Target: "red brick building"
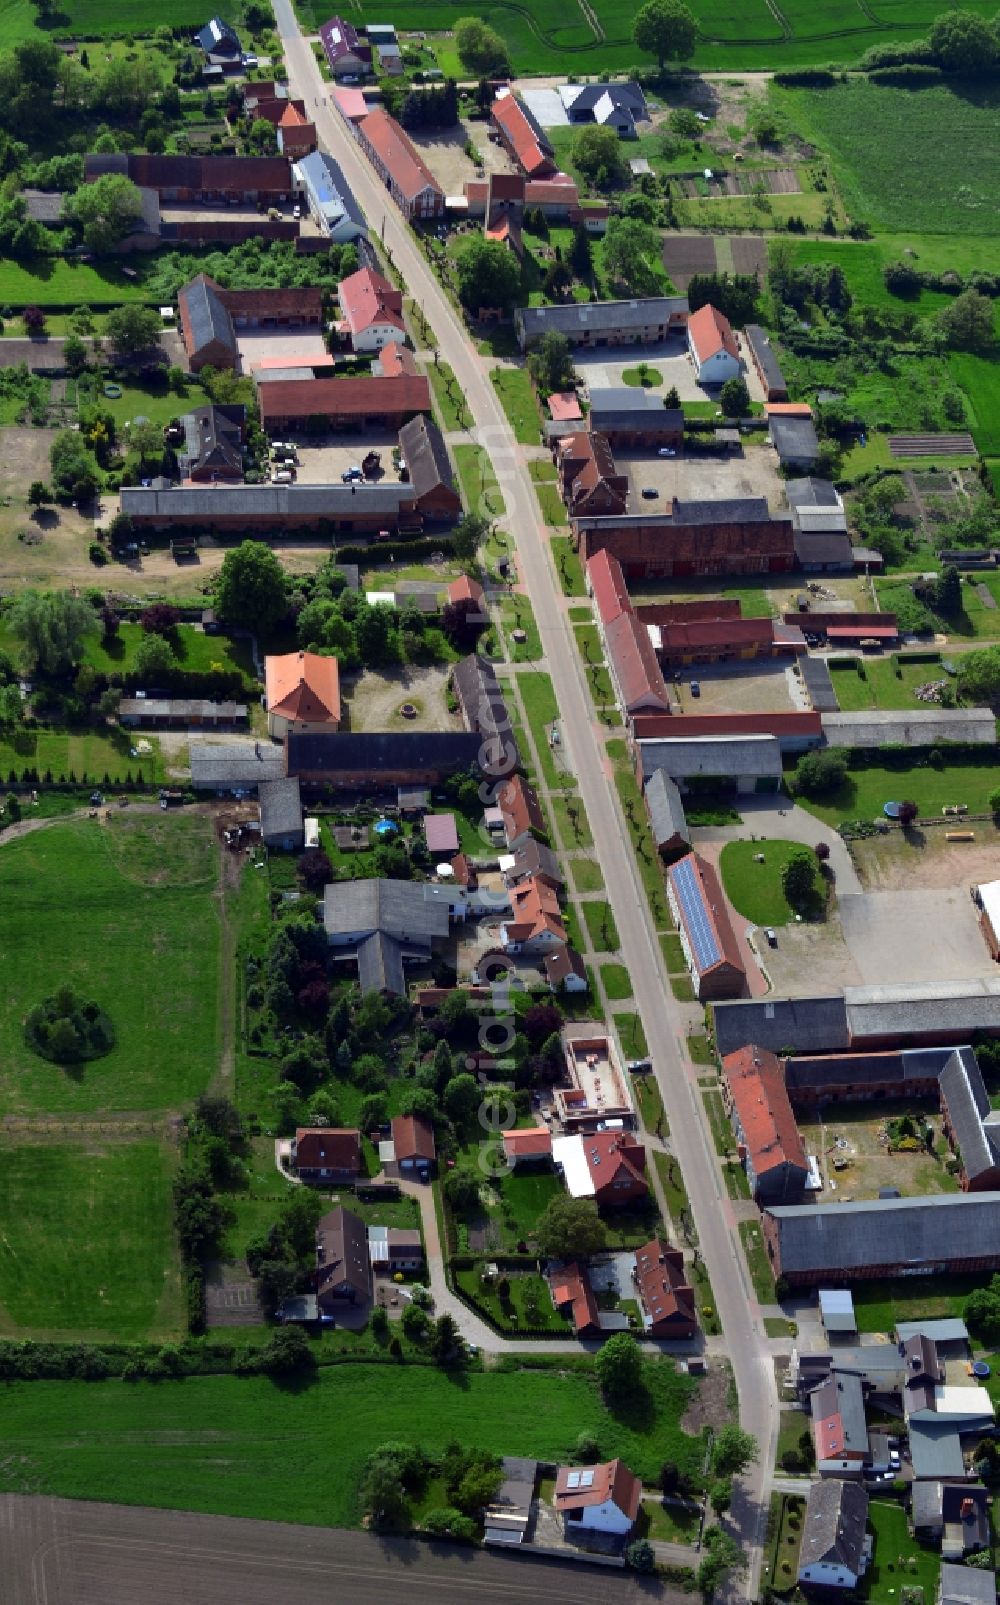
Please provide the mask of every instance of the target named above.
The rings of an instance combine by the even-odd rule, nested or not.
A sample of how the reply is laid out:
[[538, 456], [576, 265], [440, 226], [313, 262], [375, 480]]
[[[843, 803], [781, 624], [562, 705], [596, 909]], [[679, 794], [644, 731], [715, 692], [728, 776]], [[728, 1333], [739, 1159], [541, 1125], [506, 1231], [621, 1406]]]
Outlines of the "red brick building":
[[692, 1337], [698, 1328], [694, 1292], [686, 1276], [682, 1251], [669, 1246], [663, 1238], [655, 1238], [636, 1251], [633, 1277], [646, 1335], [659, 1339], [684, 1339]]
[[772, 516], [764, 498], [711, 502], [680, 502], [675, 497], [670, 513], [639, 512], [621, 517], [589, 514], [571, 518], [572, 539], [584, 562], [604, 548], [618, 559], [626, 579], [680, 578], [734, 574], [791, 572], [796, 566], [792, 521], [786, 516]]

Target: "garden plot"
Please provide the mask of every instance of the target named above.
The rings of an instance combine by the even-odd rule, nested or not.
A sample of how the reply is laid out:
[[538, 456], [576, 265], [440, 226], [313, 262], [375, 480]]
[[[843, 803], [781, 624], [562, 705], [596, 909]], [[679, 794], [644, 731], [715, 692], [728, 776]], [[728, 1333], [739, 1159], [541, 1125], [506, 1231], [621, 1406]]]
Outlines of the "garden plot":
[[719, 173], [710, 179], [703, 177], [683, 178], [678, 181], [683, 195], [690, 199], [713, 199], [729, 197], [746, 197], [758, 192], [762, 185], [767, 195], [783, 195], [800, 194], [802, 190], [797, 171], [793, 168], [785, 167], [771, 170], [752, 169]]
[[663, 260], [665, 268], [679, 291], [684, 292], [694, 274], [710, 274], [715, 272], [717, 267], [716, 239], [712, 236], [668, 233], [663, 242]]
[[[831, 1120], [816, 1116], [797, 1116], [797, 1121], [807, 1153], [816, 1156], [828, 1195], [850, 1199], [877, 1198], [880, 1188], [897, 1188], [903, 1196], [956, 1192], [959, 1184], [944, 1166], [949, 1150], [942, 1135], [940, 1114], [930, 1103], [890, 1102], [837, 1107]], [[937, 1153], [929, 1152], [922, 1136], [924, 1114], [929, 1118]]]

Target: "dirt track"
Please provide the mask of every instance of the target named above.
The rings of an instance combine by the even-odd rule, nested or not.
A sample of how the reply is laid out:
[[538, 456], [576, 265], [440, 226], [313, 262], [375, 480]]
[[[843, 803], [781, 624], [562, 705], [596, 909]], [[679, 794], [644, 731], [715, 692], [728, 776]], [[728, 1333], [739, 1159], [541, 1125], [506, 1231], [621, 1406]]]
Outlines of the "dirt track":
[[548, 1605], [629, 1605], [652, 1596], [666, 1605], [681, 1605], [690, 1598], [629, 1574], [534, 1561], [521, 1557], [403, 1539], [380, 1539], [359, 1533], [66, 1500], [0, 1495], [0, 1603], [8, 1605], [194, 1605], [383, 1605], [402, 1590], [418, 1605], [462, 1605], [474, 1598], [486, 1605], [531, 1605], [544, 1598]]

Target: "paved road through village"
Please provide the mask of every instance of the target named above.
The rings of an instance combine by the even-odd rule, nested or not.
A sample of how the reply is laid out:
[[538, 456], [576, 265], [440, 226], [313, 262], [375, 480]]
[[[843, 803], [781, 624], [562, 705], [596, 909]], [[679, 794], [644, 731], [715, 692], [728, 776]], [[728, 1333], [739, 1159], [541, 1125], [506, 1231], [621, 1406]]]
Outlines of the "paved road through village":
[[521, 578], [534, 605], [546, 662], [560, 710], [562, 739], [579, 782], [581, 799], [604, 875], [620, 939], [621, 957], [628, 969], [666, 1109], [673, 1144], [683, 1172], [702, 1253], [710, 1275], [739, 1394], [741, 1423], [759, 1440], [759, 1462], [736, 1490], [730, 1521], [749, 1561], [744, 1575], [733, 1579], [730, 1592], [756, 1598], [766, 1506], [765, 1498], [777, 1435], [778, 1403], [759, 1307], [748, 1287], [743, 1263], [735, 1248], [736, 1230], [732, 1209], [722, 1189], [693, 1066], [688, 1063], [652, 922], [610, 773], [601, 730], [597, 724], [523, 453], [518, 447], [489, 378], [487, 363], [480, 357], [402, 217], [332, 104], [310, 44], [301, 36], [289, 0], [273, 0], [292, 91], [305, 100], [323, 145], [337, 158], [375, 233], [382, 237], [409, 292], [428, 316], [442, 359], [451, 365], [476, 424], [469, 437], [487, 448], [508, 506], [504, 523], [516, 540]]

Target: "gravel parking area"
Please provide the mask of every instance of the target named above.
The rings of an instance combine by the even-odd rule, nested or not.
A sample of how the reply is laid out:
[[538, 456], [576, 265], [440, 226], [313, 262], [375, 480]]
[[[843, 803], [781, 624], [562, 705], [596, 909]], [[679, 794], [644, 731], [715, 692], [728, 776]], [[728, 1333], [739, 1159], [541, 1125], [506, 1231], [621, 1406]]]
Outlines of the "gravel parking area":
[[[779, 511], [785, 500], [783, 482], [778, 472], [776, 455], [768, 445], [751, 442], [740, 451], [721, 456], [698, 456], [681, 454], [673, 458], [661, 458], [650, 450], [616, 453], [617, 470], [628, 474], [632, 495], [629, 512], [668, 510], [673, 496], [681, 500], [717, 499], [741, 497], [765, 497], [772, 511]], [[657, 498], [642, 498], [644, 489], [656, 489]]]
[[621, 386], [623, 370], [635, 368], [644, 360], [662, 376], [662, 384], [652, 393], [661, 399], [671, 387], [676, 387], [681, 401], [706, 401], [707, 393], [698, 385], [684, 339], [676, 337], [643, 346], [603, 348], [591, 351], [577, 349], [573, 355], [575, 367], [589, 388]]
[[[507, 173], [516, 171], [503, 147], [490, 141], [488, 136], [489, 124], [480, 121], [463, 123], [451, 130], [436, 130], [433, 135], [411, 131], [410, 136], [447, 195], [462, 195], [466, 181], [484, 177], [491, 172]], [[484, 166], [479, 170], [464, 150], [467, 140], [482, 154]]]
[[370, 450], [381, 454], [382, 479], [374, 482], [396, 482], [398, 476], [393, 467], [392, 451], [398, 444], [398, 436], [390, 431], [338, 434], [316, 440], [313, 436], [308, 444], [291, 436], [297, 447], [296, 482], [308, 484], [340, 484], [342, 473], [354, 466], [360, 467], [363, 459]]
[[[462, 728], [460, 719], [448, 711], [445, 699], [445, 689], [449, 671], [446, 665], [424, 667], [407, 666], [399, 670], [383, 673], [370, 670], [342, 678], [342, 691], [346, 712], [346, 727], [353, 731], [423, 730], [434, 731], [458, 730]], [[404, 702], [413, 703], [417, 710], [416, 717], [407, 719], [398, 711]]]
[[306, 357], [323, 359], [329, 356], [323, 336], [313, 328], [237, 332], [237, 343], [241, 358], [242, 372], [248, 375], [252, 368], [263, 360], [292, 357], [299, 359]]
[[944, 981], [995, 975], [996, 969], [982, 936], [968, 888], [964, 884], [958, 887], [869, 893], [842, 898], [839, 905], [844, 938], [867, 984], [875, 985], [917, 981]]
[[[794, 677], [788, 664], [780, 660], [774, 662], [722, 665], [696, 665], [684, 671], [684, 682], [673, 687], [680, 700], [682, 713], [703, 714], [752, 712], [780, 712], [795, 711], [803, 705], [801, 699], [796, 700], [793, 689]], [[693, 677], [698, 683], [701, 691], [698, 699], [691, 696], [690, 681]]]

